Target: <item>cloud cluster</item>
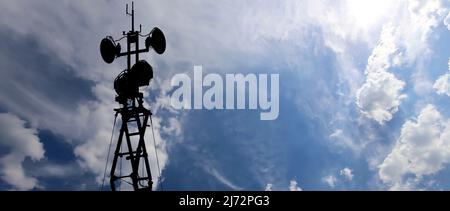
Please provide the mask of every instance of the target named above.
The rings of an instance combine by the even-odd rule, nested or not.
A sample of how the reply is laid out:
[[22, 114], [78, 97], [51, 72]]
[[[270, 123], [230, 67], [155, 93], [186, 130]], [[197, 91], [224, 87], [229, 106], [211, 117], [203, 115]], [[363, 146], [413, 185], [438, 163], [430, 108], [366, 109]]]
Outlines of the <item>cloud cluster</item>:
[[344, 167], [346, 168], [340, 170], [340, 175], [344, 177], [347, 181], [352, 181], [354, 176], [353, 174], [353, 170], [347, 167]]
[[299, 186], [298, 188], [298, 184], [296, 180], [291, 180], [290, 183], [289, 190], [292, 191], [302, 191], [302, 190]]
[[[394, 28], [391, 24], [391, 33], [381, 35], [380, 41], [369, 59], [366, 70], [367, 82], [358, 90], [356, 102], [362, 113], [381, 124], [392, 119], [406, 95], [401, 93], [406, 84], [387, 71], [396, 67], [401, 67], [413, 63], [413, 83], [415, 94], [422, 95], [430, 91], [432, 86], [440, 94], [448, 94], [448, 75], [443, 75], [433, 84], [426, 79], [427, 73], [426, 65], [431, 55], [430, 44], [429, 40], [433, 31], [442, 23], [448, 9], [442, 0], [423, 1], [411, 0], [406, 2], [408, 6], [408, 12], [404, 15], [399, 15], [398, 21], [393, 21]], [[401, 135], [389, 156], [385, 158], [380, 166], [379, 175], [382, 181], [389, 185], [393, 189], [413, 189], [423, 176], [432, 174], [438, 171], [441, 167], [435, 167], [447, 162], [443, 159], [425, 157], [440, 154], [432, 152], [423, 154], [427, 149], [419, 149], [422, 147], [414, 144], [416, 139], [434, 141], [425, 135], [427, 130], [425, 119], [430, 118], [437, 112], [434, 107], [429, 105], [421, 113], [416, 123], [409, 121], [403, 125]], [[426, 163], [433, 158], [436, 165], [421, 169], [416, 166]], [[445, 120], [440, 117], [435, 119], [443, 125]], [[413, 178], [404, 178], [413, 173]], [[371, 72], [376, 73], [371, 78]], [[443, 135], [444, 131], [438, 133]], [[386, 25], [383, 31], [386, 32]], [[414, 123], [419, 126], [414, 127]], [[415, 156], [421, 154], [423, 156]]]
[[333, 189], [340, 184], [345, 184], [345, 182], [349, 183], [353, 181], [354, 176], [353, 171], [354, 170], [348, 167], [346, 167], [338, 171], [337, 175], [334, 173], [322, 177], [321, 181]]
[[395, 190], [404, 189], [409, 189], [414, 188], [417, 183], [425, 176], [434, 174], [440, 171], [446, 164], [450, 162], [450, 120], [443, 117], [437, 109], [432, 105], [427, 105], [421, 111], [416, 120], [409, 120], [404, 123], [402, 127], [400, 136], [389, 155], [387, 156], [379, 167], [379, 177], [384, 183], [388, 184], [390, 188]]
[[439, 95], [445, 95], [450, 96], [450, 74], [445, 74], [438, 78], [433, 86], [433, 87]]
[[[425, 1], [407, 0], [408, 12], [404, 15], [399, 15], [398, 20], [394, 25], [385, 25], [378, 44], [373, 51], [369, 59], [366, 69], [366, 81], [358, 91], [357, 96], [356, 103], [362, 113], [381, 124], [391, 120], [398, 109], [402, 101], [406, 96], [402, 92], [406, 84], [402, 81], [396, 78], [395, 75], [389, 72], [389, 68], [400, 66], [406, 64], [420, 64], [428, 58], [430, 52], [428, 43], [430, 35], [440, 24], [447, 10], [440, 0]], [[415, 86], [419, 86], [423, 84], [423, 80], [416, 80]], [[418, 71], [418, 75], [425, 74], [421, 72], [419, 65]], [[423, 90], [417, 89], [417, 93]]]
[[265, 191], [272, 191], [273, 184], [269, 183], [268, 183], [265, 188]]
[[369, 57], [368, 64], [366, 68], [366, 81], [357, 92], [356, 103], [362, 113], [381, 124], [392, 119], [394, 114], [397, 112], [401, 102], [407, 95], [401, 93], [405, 85], [405, 83], [395, 77], [392, 73], [388, 72], [389, 68], [395, 65], [398, 48], [396, 44], [393, 27], [385, 27], [381, 34], [380, 40], [377, 46], [373, 51], [371, 56]]
[[[289, 186], [289, 191], [303, 191], [303, 189], [298, 186], [298, 184], [297, 180], [293, 179], [291, 181], [290, 179]], [[265, 191], [273, 191], [273, 185], [272, 183], [268, 183], [265, 188]]]
[[326, 176], [322, 178], [322, 182], [328, 185], [329, 187], [334, 188], [335, 188], [337, 182], [337, 178], [333, 175], [329, 175], [327, 176]]
[[16, 116], [8, 113], [0, 113], [0, 146], [5, 147], [8, 152], [4, 155], [0, 155], [0, 179], [11, 185], [13, 189], [22, 190], [31, 190], [39, 185], [36, 178], [27, 174], [24, 169], [22, 164], [25, 159], [29, 158], [34, 161], [43, 160], [45, 151], [42, 144], [37, 136], [37, 130], [32, 128], [25, 127], [25, 122]]
[[[450, 96], [450, 73], [446, 73], [438, 78], [434, 84], [433, 87], [439, 95], [444, 95]], [[448, 64], [449, 72], [450, 70], [450, 59]]]

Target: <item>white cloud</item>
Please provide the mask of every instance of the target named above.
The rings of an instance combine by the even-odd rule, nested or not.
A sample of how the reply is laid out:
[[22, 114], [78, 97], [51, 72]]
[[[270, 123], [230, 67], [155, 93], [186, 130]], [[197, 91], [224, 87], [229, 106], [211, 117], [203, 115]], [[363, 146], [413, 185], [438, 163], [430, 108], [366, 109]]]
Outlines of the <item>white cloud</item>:
[[42, 144], [37, 136], [37, 130], [32, 128], [25, 128], [25, 121], [24, 121], [13, 115], [8, 113], [0, 113], [0, 145], [5, 147], [9, 151], [7, 154], [0, 157], [0, 175], [2, 180], [11, 185], [14, 189], [21, 190], [29, 190], [38, 186], [38, 182], [37, 179], [31, 176], [27, 175], [23, 168], [22, 163], [26, 158], [30, 158], [31, 160], [36, 161], [43, 159], [45, 151]]
[[398, 27], [399, 37], [401, 41], [398, 44], [404, 48], [404, 57], [402, 62], [406, 64], [412, 65], [414, 72], [412, 76], [412, 85], [416, 94], [421, 97], [429, 96], [433, 91], [433, 82], [430, 78], [429, 64], [430, 60], [434, 58], [431, 42], [436, 40], [436, 36], [431, 36], [437, 27], [441, 26], [442, 23], [448, 10], [448, 4], [444, 3], [446, 1], [436, 0], [423, 1], [413, 0], [408, 0], [408, 16], [402, 18]]
[[437, 79], [433, 86], [433, 87], [439, 95], [444, 95], [450, 96], [450, 74], [445, 74], [443, 75]]
[[436, 27], [440, 25], [445, 15], [446, 7], [441, 0], [430, 0], [426, 1], [416, 0], [408, 0], [408, 10], [409, 12], [399, 27], [402, 45], [405, 47], [406, 52], [406, 56], [409, 62], [413, 62], [417, 59], [422, 60], [426, 59], [430, 52], [428, 40], [429, 42], [430, 35]]
[[[298, 182], [294, 179], [293, 179], [289, 181], [289, 186], [288, 190], [291, 191], [303, 191], [302, 188], [301, 189], [298, 185]], [[273, 191], [273, 184], [271, 183], [267, 183], [265, 189], [265, 191]], [[282, 189], [285, 190], [285, 188]]]
[[405, 85], [404, 81], [399, 80], [391, 73], [383, 71], [378, 72], [374, 72], [367, 75], [367, 80], [365, 84], [358, 90], [357, 95], [357, 105], [362, 113], [381, 124], [392, 119], [394, 114], [398, 111], [398, 107], [399, 107], [403, 99], [406, 98], [406, 95], [401, 93]]
[[367, 67], [366, 68], [366, 81], [357, 92], [356, 103], [361, 112], [365, 115], [381, 124], [392, 119], [394, 114], [397, 112], [402, 100], [407, 96], [401, 93], [405, 85], [404, 82], [396, 78], [393, 74], [388, 72], [388, 69], [394, 65], [397, 49], [394, 33], [394, 29], [391, 27], [385, 27], [380, 37], [379, 43], [375, 48], [369, 58]]
[[348, 181], [352, 181], [354, 176], [353, 174], [353, 170], [347, 167], [344, 167], [346, 168], [340, 170], [340, 175], [343, 176], [344, 176], [344, 178]]
[[337, 180], [335, 176], [333, 175], [329, 175], [327, 176], [326, 176], [322, 178], [322, 182], [323, 182], [332, 188], [336, 188], [335, 187]]
[[273, 184], [269, 183], [268, 183], [265, 188], [265, 191], [272, 191]]
[[359, 142], [355, 140], [354, 140], [341, 129], [336, 129], [333, 133], [329, 135], [329, 139], [332, 141], [331, 144], [338, 147], [351, 149], [350, 150], [355, 154], [359, 155], [366, 145], [368, 143], [364, 142]]
[[215, 178], [221, 183], [225, 185], [233, 190], [242, 190], [242, 188], [232, 182], [224, 176], [217, 171], [218, 170], [212, 167], [204, 166], [204, 167], [206, 171], [207, 172]]
[[291, 180], [290, 183], [289, 190], [292, 191], [302, 191], [302, 190], [299, 186], [298, 188], [298, 184], [296, 180]]
[[447, 27], [448, 30], [450, 30], [450, 11], [449, 13], [446, 17], [444, 21], [444, 23]]
[[180, 137], [182, 134], [182, 127], [180, 123], [176, 118], [172, 117], [168, 119], [168, 125], [161, 128], [162, 132], [166, 134], [171, 134], [175, 136], [176, 137]]
[[[434, 84], [433, 87], [439, 95], [444, 95], [450, 96], [450, 72], [439, 77]], [[449, 58], [448, 66], [449, 72], [450, 70], [450, 60]]]
[[[392, 189], [414, 189], [415, 184], [421, 181], [424, 176], [434, 174], [440, 171], [446, 164], [450, 162], [450, 120], [443, 118], [433, 105], [427, 105], [420, 113], [416, 120], [407, 120], [402, 127], [400, 136], [392, 150], [379, 167], [379, 175], [382, 181]], [[405, 176], [410, 174], [415, 178], [409, 178]]]
[[337, 184], [344, 180], [345, 181], [352, 182], [354, 177], [353, 170], [348, 167], [344, 167], [346, 168], [341, 169], [338, 174], [341, 176], [340, 179], [333, 173], [329, 174], [330, 175], [325, 176], [321, 179], [323, 183], [327, 184], [329, 187], [334, 188], [335, 188]]
[[[422, 67], [430, 56], [429, 41], [430, 35], [433, 31], [441, 22], [447, 10], [440, 0], [421, 1], [415, 0], [408, 0], [405, 5], [408, 9], [407, 13], [399, 12], [389, 25], [384, 26], [379, 42], [369, 59], [366, 69], [366, 82], [357, 92], [357, 98], [356, 102], [362, 113], [381, 124], [392, 119], [406, 95], [401, 93], [405, 86], [404, 82], [396, 78], [393, 74], [388, 72], [392, 67], [399, 66], [406, 64], [416, 64], [415, 74], [419, 76], [426, 75]], [[423, 88], [427, 86], [431, 87], [424, 77], [414, 80], [415, 91], [419, 94], [425, 94], [431, 89], [423, 90]]]

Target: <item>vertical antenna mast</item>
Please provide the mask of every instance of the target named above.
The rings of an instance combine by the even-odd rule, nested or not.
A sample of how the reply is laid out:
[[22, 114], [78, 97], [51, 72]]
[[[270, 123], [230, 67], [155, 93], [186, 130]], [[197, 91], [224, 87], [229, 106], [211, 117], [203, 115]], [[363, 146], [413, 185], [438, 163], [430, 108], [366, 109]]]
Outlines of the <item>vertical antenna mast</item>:
[[134, 31], [134, 2], [132, 2], [132, 11], [130, 14], [128, 11], [128, 4], [126, 4], [126, 14], [131, 16], [132, 20], [132, 27], [131, 31]]

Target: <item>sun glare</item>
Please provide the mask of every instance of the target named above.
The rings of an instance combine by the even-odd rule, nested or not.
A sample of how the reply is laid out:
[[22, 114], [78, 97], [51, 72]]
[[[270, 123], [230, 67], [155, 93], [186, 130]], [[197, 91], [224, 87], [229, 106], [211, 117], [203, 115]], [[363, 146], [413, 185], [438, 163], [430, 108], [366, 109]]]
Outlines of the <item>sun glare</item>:
[[351, 17], [358, 26], [363, 27], [369, 27], [378, 22], [382, 17], [388, 13], [388, 10], [392, 1], [388, 0], [347, 0], [347, 6]]

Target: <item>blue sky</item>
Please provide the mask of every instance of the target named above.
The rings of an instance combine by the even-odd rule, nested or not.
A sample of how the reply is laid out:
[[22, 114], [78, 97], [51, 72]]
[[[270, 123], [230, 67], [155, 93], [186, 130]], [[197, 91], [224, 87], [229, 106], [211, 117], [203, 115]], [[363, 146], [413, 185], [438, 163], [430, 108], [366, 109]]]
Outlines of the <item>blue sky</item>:
[[[450, 101], [450, 2], [443, 0], [400, 0], [395, 2], [386, 0], [294, 1], [208, 1], [155, 1], [136, 1], [136, 21], [146, 33], [156, 25], [165, 32], [168, 50], [162, 56], [151, 53], [142, 56], [153, 66], [155, 78], [145, 92], [147, 105], [153, 111], [156, 140], [162, 168], [161, 178], [157, 178], [156, 161], [150, 132], [146, 137], [155, 181], [161, 179], [165, 190], [448, 190], [450, 186], [450, 111], [446, 106]], [[113, 79], [124, 68], [126, 60], [120, 58], [114, 64], [105, 64], [100, 57], [99, 41], [109, 34], [118, 39], [123, 31], [129, 29], [130, 20], [124, 14], [124, 1], [52, 1], [8, 0], [1, 2], [0, 29], [0, 110], [0, 190], [98, 190], [101, 184], [114, 115], [112, 109], [118, 106], [114, 100]], [[255, 73], [280, 75], [280, 111], [278, 119], [271, 121], [259, 121], [259, 110], [175, 110], [170, 106], [171, 78], [178, 73], [193, 74], [194, 65], [202, 65], [204, 74]]]

